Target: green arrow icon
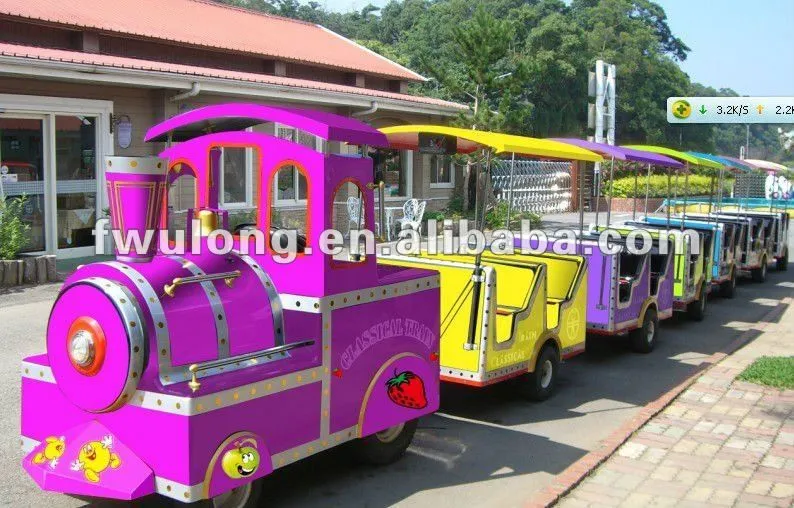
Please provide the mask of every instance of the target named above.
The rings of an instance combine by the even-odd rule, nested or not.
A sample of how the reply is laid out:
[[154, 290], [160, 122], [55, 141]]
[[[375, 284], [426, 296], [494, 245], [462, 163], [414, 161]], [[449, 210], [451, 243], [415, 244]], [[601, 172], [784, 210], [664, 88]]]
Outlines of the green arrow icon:
[[707, 108], [706, 110], [705, 105], [701, 105], [699, 111], [701, 114], [705, 114], [707, 112]]

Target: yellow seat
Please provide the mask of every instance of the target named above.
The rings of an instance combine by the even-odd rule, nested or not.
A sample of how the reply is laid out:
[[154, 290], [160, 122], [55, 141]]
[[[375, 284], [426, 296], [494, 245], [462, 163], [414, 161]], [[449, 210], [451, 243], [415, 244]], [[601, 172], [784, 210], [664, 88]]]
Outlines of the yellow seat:
[[559, 324], [560, 311], [560, 307], [564, 300], [555, 298], [547, 298], [546, 312], [547, 314], [547, 328], [550, 329], [556, 328]]

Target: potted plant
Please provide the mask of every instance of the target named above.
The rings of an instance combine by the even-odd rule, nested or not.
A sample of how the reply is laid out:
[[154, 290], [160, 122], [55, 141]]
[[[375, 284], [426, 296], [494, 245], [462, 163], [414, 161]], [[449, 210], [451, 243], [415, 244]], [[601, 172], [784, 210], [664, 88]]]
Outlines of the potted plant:
[[26, 246], [29, 241], [28, 235], [30, 227], [23, 219], [25, 206], [28, 198], [24, 196], [5, 199], [0, 199], [0, 285], [19, 285], [22, 281], [24, 263], [17, 259], [20, 251]]

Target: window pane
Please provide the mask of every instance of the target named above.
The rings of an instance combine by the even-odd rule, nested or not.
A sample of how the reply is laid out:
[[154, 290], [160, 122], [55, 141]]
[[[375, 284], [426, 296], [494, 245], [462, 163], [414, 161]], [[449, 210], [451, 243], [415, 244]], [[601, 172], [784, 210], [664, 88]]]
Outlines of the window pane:
[[452, 162], [450, 157], [444, 156], [431, 155], [430, 162], [430, 169], [431, 183], [436, 184], [447, 184], [451, 183], [451, 174]]
[[0, 118], [0, 167], [4, 167], [7, 173], [3, 178], [4, 193], [7, 199], [19, 198], [23, 195], [27, 195], [27, 201], [22, 220], [30, 225], [28, 243], [22, 248], [22, 252], [45, 250], [45, 211], [44, 188], [43, 125], [40, 119], [5, 118]]
[[402, 196], [407, 195], [406, 188], [406, 175], [400, 151], [392, 150], [381, 150], [374, 154], [377, 174], [383, 181], [385, 185], [385, 197]]
[[298, 193], [299, 191], [298, 199], [303, 200], [307, 199], [307, 182], [306, 178], [303, 173], [302, 173], [296, 169], [296, 174], [297, 172], [299, 182], [298, 187]]
[[247, 181], [246, 160], [246, 152], [252, 149], [239, 147], [225, 147], [223, 150], [223, 182], [224, 180], [223, 199], [223, 203], [246, 203], [246, 185]]
[[96, 144], [96, 118], [79, 116], [55, 116], [56, 137], [57, 224], [58, 248], [85, 247], [94, 245], [93, 231], [96, 219], [96, 162], [95, 158]]
[[295, 174], [296, 172], [295, 167], [290, 165], [291, 166], [285, 166], [280, 169], [277, 174], [276, 183], [277, 188], [276, 191], [276, 200], [294, 200], [296, 196], [295, 181]]
[[290, 141], [295, 142], [297, 141], [297, 135], [295, 129], [284, 127], [278, 127], [277, 137]]

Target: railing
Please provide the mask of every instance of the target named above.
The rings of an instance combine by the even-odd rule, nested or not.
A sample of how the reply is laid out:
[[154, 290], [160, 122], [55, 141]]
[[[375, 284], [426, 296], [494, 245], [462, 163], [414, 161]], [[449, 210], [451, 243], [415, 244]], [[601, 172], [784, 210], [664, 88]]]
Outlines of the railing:
[[549, 213], [557, 213], [571, 210], [572, 187], [570, 163], [566, 162], [532, 161], [515, 161], [515, 165], [512, 169], [510, 160], [498, 160], [492, 170], [492, 179], [494, 191], [498, 193], [500, 201], [508, 202], [512, 201], [511, 209], [518, 212]]

